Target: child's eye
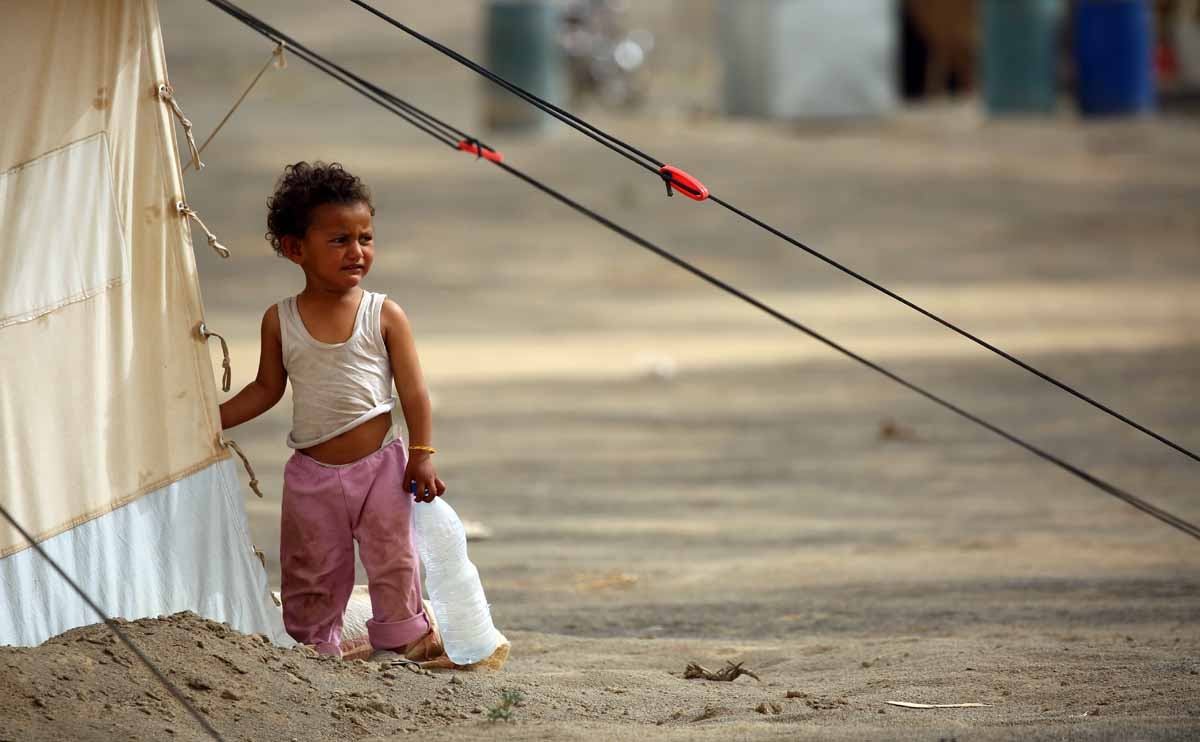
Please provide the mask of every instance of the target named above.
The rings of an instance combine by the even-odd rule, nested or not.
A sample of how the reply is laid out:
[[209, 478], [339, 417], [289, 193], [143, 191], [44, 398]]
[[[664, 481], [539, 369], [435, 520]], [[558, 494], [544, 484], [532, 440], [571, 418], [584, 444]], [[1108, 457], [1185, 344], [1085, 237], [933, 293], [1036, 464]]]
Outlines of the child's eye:
[[359, 238], [360, 243], [365, 244], [371, 243], [373, 240], [373, 236], [369, 234], [363, 235]]

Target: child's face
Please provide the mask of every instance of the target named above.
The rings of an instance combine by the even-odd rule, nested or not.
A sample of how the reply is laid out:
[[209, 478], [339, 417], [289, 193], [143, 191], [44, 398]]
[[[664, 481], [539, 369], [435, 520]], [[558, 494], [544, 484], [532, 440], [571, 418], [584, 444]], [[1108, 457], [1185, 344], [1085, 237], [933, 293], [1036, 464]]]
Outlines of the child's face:
[[336, 289], [349, 289], [357, 286], [372, 267], [374, 250], [372, 217], [369, 206], [362, 201], [351, 204], [323, 204], [312, 210], [309, 227], [303, 238], [285, 236], [282, 243], [286, 257], [303, 268], [310, 280], [325, 288]]

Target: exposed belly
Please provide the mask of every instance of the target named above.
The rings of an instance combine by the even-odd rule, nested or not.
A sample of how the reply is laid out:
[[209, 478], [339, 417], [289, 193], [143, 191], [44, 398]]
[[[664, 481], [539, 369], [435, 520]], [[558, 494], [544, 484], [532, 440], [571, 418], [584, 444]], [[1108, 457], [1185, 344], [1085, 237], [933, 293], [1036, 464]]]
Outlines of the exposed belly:
[[321, 463], [336, 465], [351, 463], [371, 454], [379, 449], [392, 425], [391, 413], [384, 413], [327, 441], [300, 451]]

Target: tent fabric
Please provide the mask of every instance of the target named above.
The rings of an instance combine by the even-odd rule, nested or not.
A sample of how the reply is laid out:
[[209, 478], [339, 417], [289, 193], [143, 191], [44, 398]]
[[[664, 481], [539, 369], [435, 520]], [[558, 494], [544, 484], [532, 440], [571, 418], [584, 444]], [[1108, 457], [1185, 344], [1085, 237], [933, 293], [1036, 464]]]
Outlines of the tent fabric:
[[[211, 474], [233, 467], [229, 452], [221, 445], [216, 389], [208, 347], [197, 331], [203, 315], [189, 226], [176, 205], [185, 201], [172, 112], [158, 92], [168, 81], [155, 0], [45, 0], [37, 3], [0, 1], [0, 101], [0, 338], [0, 501], [24, 527], [76, 570], [84, 587], [98, 587], [115, 613], [129, 619], [188, 607], [207, 616], [236, 620], [235, 628], [281, 637], [278, 618], [253, 609], [266, 594], [262, 566], [251, 562], [236, 478]], [[96, 618], [78, 611], [74, 595], [60, 579], [30, 569], [34, 554], [15, 529], [0, 521], [0, 636], [26, 640]], [[183, 518], [212, 542], [185, 537], [169, 516]], [[163, 517], [147, 514], [149, 499], [161, 504]], [[195, 509], [207, 502], [215, 509], [206, 515]]]
[[[103, 132], [49, 153], [25, 165], [0, 175], [0, 244], [35, 245], [45, 233], [47, 225], [54, 225], [55, 255], [54, 260], [30, 260], [28, 250], [0, 250], [0, 327], [29, 321], [75, 301], [81, 301], [122, 283], [128, 276], [128, 247], [116, 212], [106, 136]], [[74, 201], [79, 208], [67, 221], [58, 217], [58, 193], [92, 194], [91, 198]]]
[[[39, 539], [63, 532], [228, 456], [220, 445], [215, 388], [207, 347], [196, 332], [202, 313], [188, 226], [174, 205], [184, 198], [170, 110], [157, 95], [158, 84], [167, 82], [156, 7], [151, 1], [5, 3], [0, 65], [10, 73], [1, 77], [0, 146], [0, 252], [5, 253], [0, 348], [0, 477], [6, 506]], [[18, 533], [0, 524], [0, 558], [25, 548]]]
[[[266, 574], [249, 544], [238, 487], [236, 462], [228, 458], [105, 515], [39, 544], [109, 615], [128, 617], [154, 616], [189, 610], [249, 633], [262, 633], [278, 644], [293, 644], [282, 628], [279, 609], [272, 603]], [[99, 617], [63, 581], [44, 558], [29, 548], [0, 562], [0, 645], [34, 645], [76, 626], [95, 623]]]

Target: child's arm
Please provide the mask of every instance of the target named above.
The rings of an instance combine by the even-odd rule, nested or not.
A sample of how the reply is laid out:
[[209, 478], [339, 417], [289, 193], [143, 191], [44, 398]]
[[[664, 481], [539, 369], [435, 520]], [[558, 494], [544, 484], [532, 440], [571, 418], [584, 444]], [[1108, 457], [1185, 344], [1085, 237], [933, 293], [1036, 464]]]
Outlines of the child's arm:
[[[406, 316], [400, 307], [390, 299], [385, 301], [381, 314], [381, 329], [388, 352], [394, 379], [408, 431], [410, 446], [432, 446], [432, 408], [421, 370], [410, 325]], [[445, 492], [445, 484], [438, 478], [429, 452], [411, 449], [404, 481], [405, 490], [412, 492], [412, 483], [417, 483], [417, 501], [428, 502]]]
[[245, 387], [231, 399], [220, 405], [220, 412], [222, 429], [235, 427], [264, 413], [276, 404], [284, 394], [287, 376], [283, 363], [281, 334], [277, 305], [272, 305], [264, 314], [261, 330], [260, 363], [256, 379]]

